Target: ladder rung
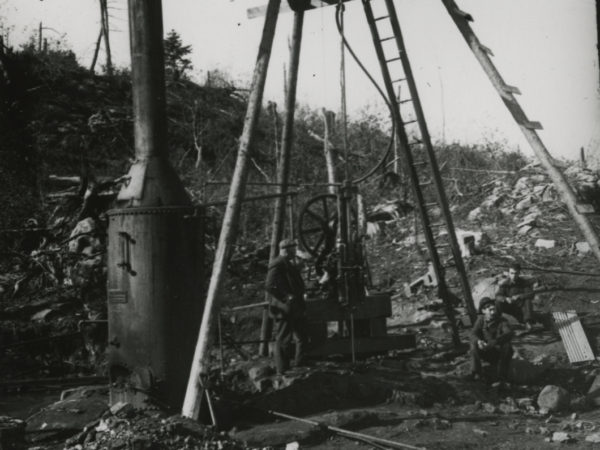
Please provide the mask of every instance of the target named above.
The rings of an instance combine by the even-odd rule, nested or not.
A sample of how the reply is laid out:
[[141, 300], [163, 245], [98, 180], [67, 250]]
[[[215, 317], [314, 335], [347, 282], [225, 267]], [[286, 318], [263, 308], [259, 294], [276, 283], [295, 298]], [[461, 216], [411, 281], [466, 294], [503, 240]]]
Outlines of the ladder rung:
[[403, 122], [403, 125], [406, 125], [411, 124], [417, 122], [417, 119], [414, 119], [409, 121]]
[[521, 124], [521, 125], [528, 129], [533, 130], [542, 130], [543, 128], [542, 124], [540, 122], [534, 121], [526, 121], [522, 123]]
[[409, 142], [408, 145], [411, 146], [416, 144], [420, 144], [424, 143], [420, 140], [414, 140], [416, 141]]
[[433, 184], [433, 182], [431, 181], [426, 181], [428, 182], [420, 183], [419, 182], [419, 186], [424, 187], [422, 186], [427, 186]]
[[503, 86], [503, 90], [507, 93], [518, 95], [521, 95], [521, 92], [518, 87], [507, 85], [506, 84]]
[[429, 224], [429, 226], [430, 228], [434, 228], [441, 227], [446, 225], [445, 222], [438, 222], [434, 224]]
[[[402, 100], [397, 103], [402, 104], [414, 101], [411, 99], [413, 98], [409, 99]], [[404, 80], [403, 78], [402, 80]]]
[[380, 20], [382, 20], [386, 18], [389, 18], [389, 16], [379, 16], [381, 17], [374, 18], [375, 23], [376, 22]]
[[429, 203], [425, 203], [424, 206], [426, 208], [435, 207], [433, 206], [438, 206], [438, 203], [436, 202], [431, 202]]
[[413, 166], [418, 166], [427, 165], [428, 163], [428, 161], [424, 160], [420, 161], [415, 161], [413, 162]]
[[440, 244], [436, 244], [436, 247], [439, 248], [445, 248], [450, 247], [450, 244], [448, 243], [444, 243]]
[[[396, 83], [404, 81], [406, 81], [406, 78], [398, 78], [400, 79], [393, 80], [392, 83]], [[412, 101], [412, 99], [410, 100], [405, 100], [404, 102], [408, 101]], [[396, 58], [399, 59], [401, 58]], [[391, 61], [393, 61], [392, 59]]]
[[381, 38], [379, 42], [383, 42], [393, 39], [395, 39], [395, 36], [389, 36], [391, 37], [387, 37], [382, 39]]
[[461, 17], [467, 21], [474, 21], [473, 17], [470, 14], [463, 11], [457, 7], [453, 9], [455, 13], [456, 14]]
[[494, 56], [493, 51], [491, 49], [480, 43], [479, 45], [480, 49], [490, 56]]
[[393, 58], [389, 60], [386, 60], [386, 63], [388, 63], [396, 61], [401, 59], [400, 55], [399, 57]]

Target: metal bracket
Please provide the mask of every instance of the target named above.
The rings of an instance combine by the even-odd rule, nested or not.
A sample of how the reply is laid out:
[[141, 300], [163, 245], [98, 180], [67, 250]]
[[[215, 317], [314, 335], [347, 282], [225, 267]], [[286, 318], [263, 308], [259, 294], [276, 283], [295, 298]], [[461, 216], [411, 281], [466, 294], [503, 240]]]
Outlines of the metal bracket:
[[131, 262], [131, 251], [130, 244], [136, 242], [128, 233], [123, 231], [118, 231], [120, 247], [121, 261], [117, 263], [117, 267], [123, 268], [128, 273], [133, 276], [138, 274], [132, 269]]

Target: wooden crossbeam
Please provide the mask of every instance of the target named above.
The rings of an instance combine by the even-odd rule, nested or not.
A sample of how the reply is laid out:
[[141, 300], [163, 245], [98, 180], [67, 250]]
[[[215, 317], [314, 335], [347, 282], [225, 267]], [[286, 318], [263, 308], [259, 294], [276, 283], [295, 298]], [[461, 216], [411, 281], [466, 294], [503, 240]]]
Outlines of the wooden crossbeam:
[[[250, 19], [261, 17], [264, 17], [267, 7], [267, 5], [263, 5], [261, 6], [255, 7], [247, 9], [247, 17]], [[310, 0], [310, 7], [306, 9], [314, 9], [334, 5], [339, 2], [336, 0]], [[286, 13], [292, 11], [287, 1], [281, 2], [280, 13]], [[350, 0], [342, 0], [345, 2], [352, 1]]]

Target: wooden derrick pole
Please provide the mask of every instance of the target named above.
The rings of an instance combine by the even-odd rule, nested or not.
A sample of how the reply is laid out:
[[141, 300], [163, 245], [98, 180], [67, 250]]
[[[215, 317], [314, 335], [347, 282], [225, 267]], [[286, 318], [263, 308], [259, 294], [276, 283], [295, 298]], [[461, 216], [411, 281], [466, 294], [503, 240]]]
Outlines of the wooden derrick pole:
[[600, 241], [589, 219], [577, 209], [578, 200], [575, 193], [562, 173], [554, 164], [552, 157], [537, 133], [535, 129], [541, 129], [541, 124], [529, 121], [525, 113], [516, 99], [514, 94], [519, 93], [517, 88], [507, 85], [493, 63], [489, 55], [491, 51], [486, 47], [482, 45], [467, 22], [473, 18], [460, 10], [454, 0], [442, 0], [450, 15], [470, 48], [521, 130], [529, 144], [549, 176], [567, 207], [572, 217], [590, 246], [592, 252], [600, 261]]
[[261, 107], [263, 94], [277, 21], [281, 0], [269, 0], [266, 16], [253, 77], [251, 90], [242, 134], [240, 138], [237, 160], [233, 175], [232, 181], [214, 262], [201, 324], [183, 405], [182, 410], [182, 416], [194, 419], [198, 418], [202, 392], [203, 394], [201, 377], [208, 372], [209, 347], [215, 315], [218, 314], [218, 296], [223, 277], [226, 264], [226, 258], [234, 241], [248, 169], [249, 154], [251, 149]]
[[[290, 58], [285, 103], [285, 115], [282, 133], [282, 141], [276, 181], [279, 185], [279, 193], [284, 195], [287, 191], [290, 167], [290, 159], [293, 140], [294, 119], [296, 100], [297, 83], [303, 24], [304, 12], [300, 11], [294, 13], [294, 20], [290, 50]], [[273, 219], [269, 262], [273, 261], [279, 254], [278, 245], [284, 234], [286, 197], [281, 195], [276, 201]], [[272, 334], [272, 321], [269, 316], [267, 307], [263, 312], [263, 317], [261, 329], [261, 343], [258, 352], [265, 357], [268, 353], [268, 347], [267, 342]], [[267, 293], [264, 300], [268, 301]]]
[[328, 181], [329, 185], [328, 190], [330, 194], [335, 194], [336, 192], [335, 184], [337, 180], [333, 151], [330, 144], [330, 137], [332, 133], [335, 122], [335, 113], [322, 108], [322, 112], [324, 121], [324, 133], [323, 148], [327, 167]]

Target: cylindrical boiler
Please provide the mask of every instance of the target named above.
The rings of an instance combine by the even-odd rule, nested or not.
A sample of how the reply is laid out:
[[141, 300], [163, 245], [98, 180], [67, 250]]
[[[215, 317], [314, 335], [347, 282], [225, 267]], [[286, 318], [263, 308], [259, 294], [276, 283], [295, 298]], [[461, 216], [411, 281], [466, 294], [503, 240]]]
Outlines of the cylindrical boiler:
[[121, 400], [145, 408], [150, 397], [161, 404], [176, 408], [180, 406], [184, 396], [203, 308], [202, 285], [202, 262], [203, 246], [201, 217], [190, 207], [136, 207], [109, 211], [108, 261], [109, 367], [111, 383], [111, 405]]

